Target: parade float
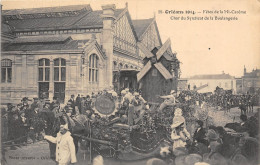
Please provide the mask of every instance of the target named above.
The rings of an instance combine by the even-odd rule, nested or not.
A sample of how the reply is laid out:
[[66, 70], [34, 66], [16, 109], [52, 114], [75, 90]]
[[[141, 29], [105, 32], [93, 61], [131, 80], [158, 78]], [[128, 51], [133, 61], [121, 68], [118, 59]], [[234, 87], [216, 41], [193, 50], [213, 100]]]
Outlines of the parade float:
[[[97, 97], [94, 102], [93, 110], [95, 115], [90, 116], [91, 120], [87, 126], [87, 134], [83, 135], [76, 134], [81, 138], [82, 146], [87, 146], [93, 149], [90, 151], [92, 151], [107, 157], [113, 157], [125, 160], [135, 160], [150, 157], [160, 153], [160, 148], [166, 145], [171, 146], [171, 140], [170, 136], [171, 130], [171, 126], [174, 115], [174, 110], [181, 107], [189, 131], [193, 122], [197, 119], [194, 116], [195, 112], [194, 107], [189, 104], [179, 103], [165, 108], [161, 111], [158, 111], [160, 104], [164, 101], [157, 96], [169, 95], [171, 90], [177, 90], [177, 81], [180, 73], [179, 68], [179, 61], [176, 56], [176, 53], [172, 53], [170, 40], [168, 39], [162, 46], [156, 47], [151, 51], [147, 50], [141, 43], [138, 45], [143, 54], [145, 54], [145, 58], [143, 59], [144, 65], [143, 69], [137, 74], [137, 80], [139, 84], [139, 88], [142, 92], [142, 95], [147, 102], [150, 108], [145, 108], [143, 104], [138, 105], [128, 104], [126, 110], [122, 106], [124, 105], [117, 104], [121, 101], [111, 93], [105, 93]], [[126, 113], [119, 113], [124, 109]]]

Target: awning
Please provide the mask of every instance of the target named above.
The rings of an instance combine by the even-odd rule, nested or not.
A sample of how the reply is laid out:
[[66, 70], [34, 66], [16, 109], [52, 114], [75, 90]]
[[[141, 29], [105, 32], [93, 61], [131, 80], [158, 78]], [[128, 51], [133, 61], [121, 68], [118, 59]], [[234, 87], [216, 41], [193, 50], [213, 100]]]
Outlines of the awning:
[[150, 69], [152, 66], [150, 61], [147, 62], [147, 63], [137, 75], [137, 82], [139, 82], [143, 77]]
[[170, 73], [161, 63], [161, 62], [155, 64], [154, 65], [164, 77], [166, 80], [173, 78], [173, 77]]

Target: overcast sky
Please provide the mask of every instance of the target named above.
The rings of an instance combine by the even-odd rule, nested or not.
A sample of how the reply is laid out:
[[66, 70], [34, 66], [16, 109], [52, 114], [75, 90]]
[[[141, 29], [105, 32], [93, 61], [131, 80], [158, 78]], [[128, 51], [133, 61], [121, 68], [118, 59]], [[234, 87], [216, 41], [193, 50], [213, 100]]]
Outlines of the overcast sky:
[[[237, 77], [242, 76], [244, 64], [249, 72], [254, 68], [260, 69], [260, 0], [210, 0], [202, 0], [198, 1], [186, 0], [155, 0], [128, 0], [128, 6], [130, 13], [132, 19], [140, 19], [151, 18], [155, 15], [162, 41], [163, 43], [170, 37], [172, 44], [172, 50], [177, 52], [177, 56], [182, 63], [181, 65], [182, 77], [187, 77], [198, 74], [219, 74], [223, 71]], [[19, 1], [2, 0], [3, 10], [18, 8], [29, 8], [86, 4], [90, 4], [93, 10], [100, 10], [102, 4], [116, 4], [116, 8], [124, 8], [127, 1], [93, 0], [79, 0], [75, 1], [63, 0], [56, 1], [52, 0], [17, 0]], [[171, 20], [170, 16], [189, 16], [193, 17], [208, 16], [216, 16], [216, 14], [203, 14], [203, 10], [236, 10], [246, 11], [246, 14], [218, 14], [218, 16], [228, 16], [233, 17], [235, 16], [239, 19], [235, 21], [222, 21], [218, 20], [208, 21], [191, 21]], [[202, 12], [194, 15], [180, 14], [158, 14], [158, 10], [176, 10], [180, 11], [193, 10], [197, 12]]]

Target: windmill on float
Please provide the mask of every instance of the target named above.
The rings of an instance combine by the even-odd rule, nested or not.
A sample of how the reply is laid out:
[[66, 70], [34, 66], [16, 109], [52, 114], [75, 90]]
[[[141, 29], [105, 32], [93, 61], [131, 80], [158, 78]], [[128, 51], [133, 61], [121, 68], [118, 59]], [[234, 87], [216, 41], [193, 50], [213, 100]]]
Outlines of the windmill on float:
[[157, 103], [161, 102], [159, 95], [168, 95], [171, 90], [177, 90], [177, 85], [179, 70], [179, 61], [176, 57], [176, 53], [172, 53], [171, 46], [171, 42], [169, 38], [161, 47], [156, 47], [150, 52], [142, 43], [138, 43], [139, 50], [146, 56], [143, 60], [144, 66], [141, 71], [137, 75], [137, 80], [139, 84], [139, 88], [142, 92], [144, 99], [151, 103]]

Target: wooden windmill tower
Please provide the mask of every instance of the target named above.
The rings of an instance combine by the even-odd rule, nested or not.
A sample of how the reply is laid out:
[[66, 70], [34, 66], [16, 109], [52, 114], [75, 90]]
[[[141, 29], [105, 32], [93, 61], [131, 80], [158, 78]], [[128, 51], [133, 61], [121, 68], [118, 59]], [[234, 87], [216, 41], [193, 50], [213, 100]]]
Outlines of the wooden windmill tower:
[[139, 83], [139, 88], [142, 92], [144, 99], [151, 103], [160, 103], [161, 99], [157, 96], [164, 95], [168, 95], [172, 89], [173, 90], [177, 91], [177, 84], [179, 76], [179, 61], [176, 57], [176, 53], [172, 53], [171, 46], [171, 42], [169, 38], [161, 47], [155, 47], [151, 52], [141, 43], [138, 44], [139, 49], [147, 56], [143, 59], [144, 65], [143, 69], [137, 74], [137, 80]]

